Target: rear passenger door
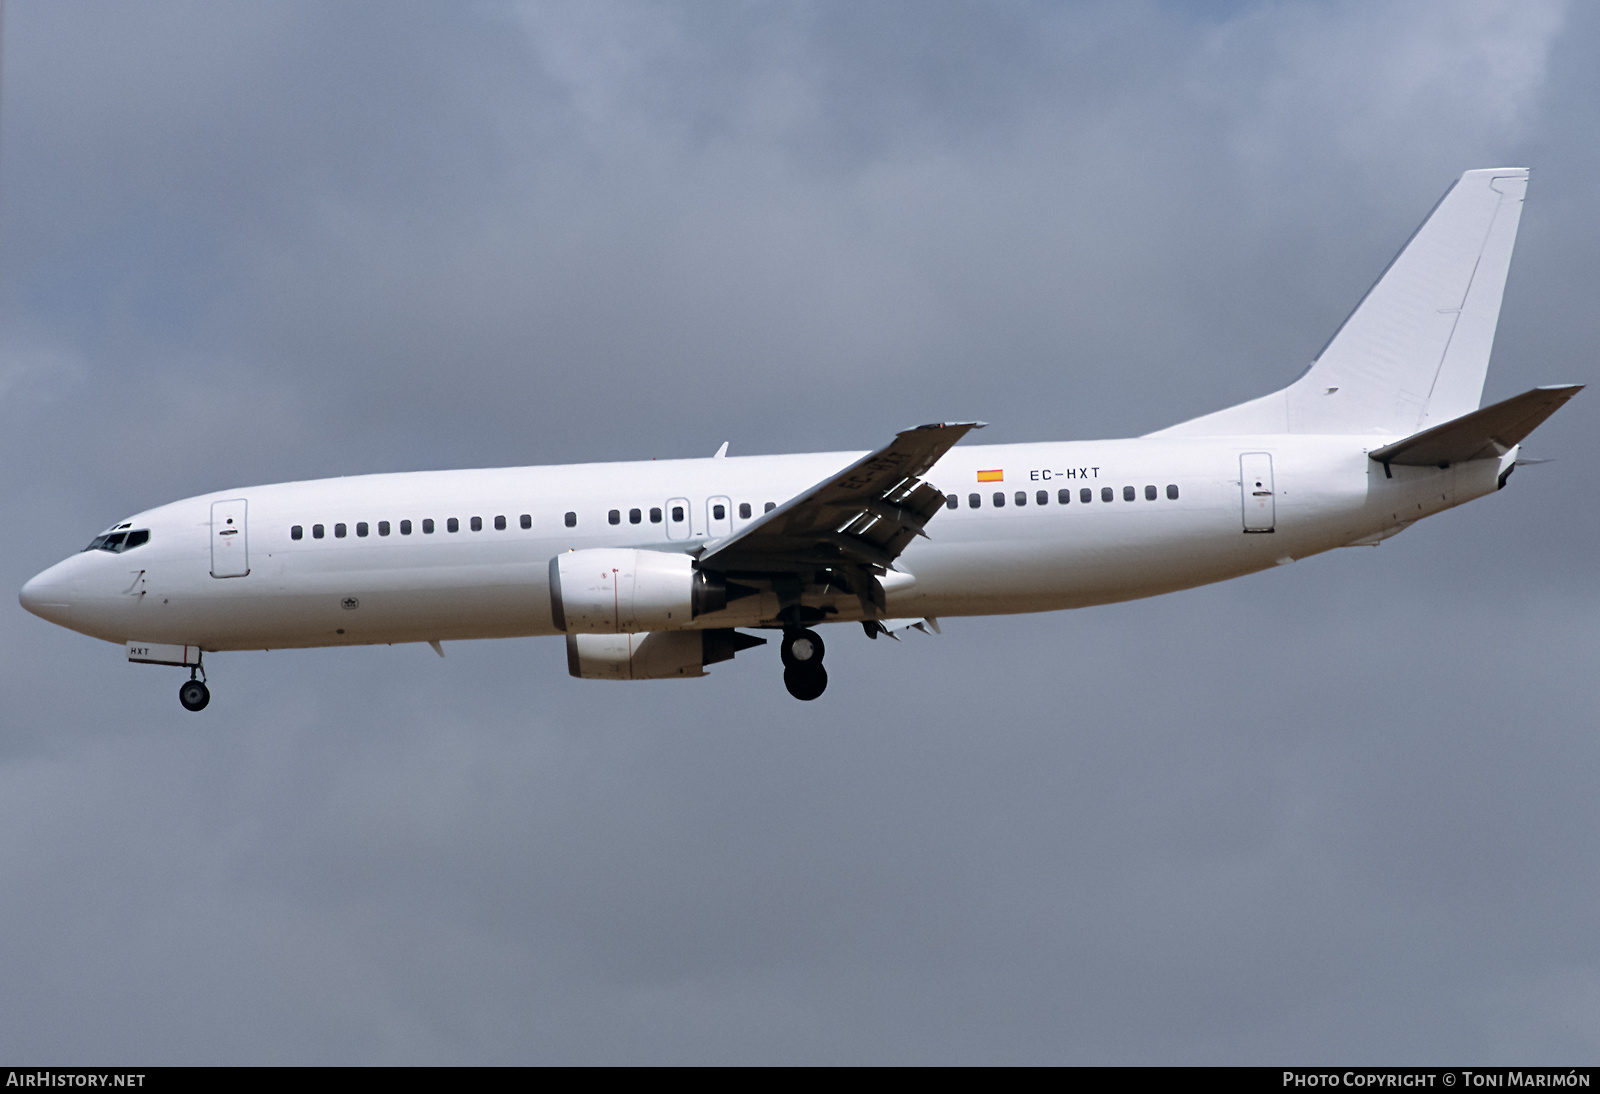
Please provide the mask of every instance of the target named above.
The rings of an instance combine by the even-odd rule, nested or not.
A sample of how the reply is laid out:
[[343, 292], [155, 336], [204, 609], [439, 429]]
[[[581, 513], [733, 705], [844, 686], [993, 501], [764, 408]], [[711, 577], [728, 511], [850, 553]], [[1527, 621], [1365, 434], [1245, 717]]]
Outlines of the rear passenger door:
[[1243, 453], [1240, 458], [1243, 529], [1246, 533], [1269, 533], [1275, 531], [1275, 497], [1271, 454], [1259, 453]]

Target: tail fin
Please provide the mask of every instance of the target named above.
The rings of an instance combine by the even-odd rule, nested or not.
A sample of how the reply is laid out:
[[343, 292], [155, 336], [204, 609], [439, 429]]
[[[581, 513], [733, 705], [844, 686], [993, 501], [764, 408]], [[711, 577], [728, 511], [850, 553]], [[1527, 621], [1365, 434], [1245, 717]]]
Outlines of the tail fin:
[[1478, 409], [1528, 177], [1526, 168], [1468, 170], [1453, 186], [1332, 337], [1305, 374], [1283, 391], [1159, 431], [1159, 435], [1210, 435], [1248, 433], [1412, 434]]

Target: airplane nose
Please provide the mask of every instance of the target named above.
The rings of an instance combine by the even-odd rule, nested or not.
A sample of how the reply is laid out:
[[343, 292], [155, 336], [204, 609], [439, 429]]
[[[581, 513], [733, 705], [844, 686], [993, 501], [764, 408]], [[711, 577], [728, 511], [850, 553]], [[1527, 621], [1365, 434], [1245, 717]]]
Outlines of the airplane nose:
[[19, 594], [19, 602], [27, 611], [51, 622], [64, 625], [70, 614], [71, 606], [66, 595], [68, 591], [62, 584], [49, 580], [51, 572], [45, 571], [25, 584]]

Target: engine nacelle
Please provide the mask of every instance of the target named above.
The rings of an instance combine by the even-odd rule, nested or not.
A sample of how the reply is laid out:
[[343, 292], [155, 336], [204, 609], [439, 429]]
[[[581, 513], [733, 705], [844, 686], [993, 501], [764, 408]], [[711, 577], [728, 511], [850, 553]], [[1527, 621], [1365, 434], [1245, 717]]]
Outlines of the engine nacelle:
[[593, 549], [567, 552], [550, 559], [549, 580], [553, 619], [557, 628], [572, 634], [622, 634], [670, 630], [686, 626], [697, 616], [724, 608], [727, 600], [726, 584], [719, 575], [696, 571], [691, 557], [683, 554], [631, 549]]
[[749, 636], [730, 629], [653, 632], [638, 634], [568, 634], [566, 638], [569, 673], [575, 677], [590, 679], [632, 680], [681, 678], [705, 676], [704, 665], [731, 659], [737, 651], [766, 643], [764, 639]]

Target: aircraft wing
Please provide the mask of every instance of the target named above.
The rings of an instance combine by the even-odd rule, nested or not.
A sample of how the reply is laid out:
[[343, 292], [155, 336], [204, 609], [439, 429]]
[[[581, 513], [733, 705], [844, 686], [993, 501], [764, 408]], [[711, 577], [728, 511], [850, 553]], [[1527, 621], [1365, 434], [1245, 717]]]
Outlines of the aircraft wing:
[[945, 504], [944, 493], [921, 478], [967, 432], [985, 423], [934, 423], [899, 432], [892, 442], [768, 512], [734, 536], [711, 544], [698, 561], [700, 568], [733, 573], [806, 573], [829, 568], [849, 570], [867, 567], [869, 574], [887, 570], [924, 525]]

